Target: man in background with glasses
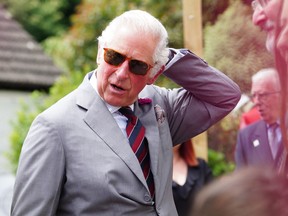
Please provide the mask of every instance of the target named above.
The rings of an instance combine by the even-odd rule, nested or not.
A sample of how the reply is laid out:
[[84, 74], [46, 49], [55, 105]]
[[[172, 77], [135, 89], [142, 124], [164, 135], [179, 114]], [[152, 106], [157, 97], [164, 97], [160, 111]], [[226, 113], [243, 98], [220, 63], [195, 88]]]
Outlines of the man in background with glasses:
[[260, 113], [261, 119], [240, 130], [238, 134], [235, 155], [236, 168], [238, 169], [247, 166], [251, 166], [270, 167], [274, 168], [278, 166], [279, 159], [283, 150], [283, 145], [281, 139], [282, 138], [279, 124], [280, 104], [280, 88], [277, 70], [270, 68], [261, 70], [252, 76], [251, 99], [254, 103]]
[[[186, 49], [176, 50], [167, 48], [168, 38], [167, 31], [159, 21], [148, 13], [140, 10], [133, 10], [124, 13], [113, 20], [98, 39], [97, 69], [87, 74], [79, 87], [42, 113], [35, 119], [23, 145], [17, 172], [11, 211], [11, 216], [69, 216], [109, 216], [113, 215], [138, 216], [153, 216], [158, 215], [177, 216], [172, 193], [172, 153], [173, 145], [183, 142], [204, 131], [229, 113], [236, 105], [241, 97], [239, 87], [229, 78]], [[181, 87], [173, 89], [161, 88], [152, 84], [162, 73]]]

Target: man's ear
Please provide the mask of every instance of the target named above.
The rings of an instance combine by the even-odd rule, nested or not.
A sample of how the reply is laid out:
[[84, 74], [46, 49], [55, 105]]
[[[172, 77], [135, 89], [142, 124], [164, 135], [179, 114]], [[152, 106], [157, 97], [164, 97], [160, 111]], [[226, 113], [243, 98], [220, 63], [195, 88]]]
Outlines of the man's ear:
[[165, 65], [163, 65], [157, 73], [152, 77], [148, 80], [147, 84], [150, 85], [154, 83], [157, 79], [163, 72], [165, 68]]
[[98, 44], [98, 49], [96, 61], [96, 62], [98, 66], [101, 62], [103, 57], [103, 50], [102, 46]]

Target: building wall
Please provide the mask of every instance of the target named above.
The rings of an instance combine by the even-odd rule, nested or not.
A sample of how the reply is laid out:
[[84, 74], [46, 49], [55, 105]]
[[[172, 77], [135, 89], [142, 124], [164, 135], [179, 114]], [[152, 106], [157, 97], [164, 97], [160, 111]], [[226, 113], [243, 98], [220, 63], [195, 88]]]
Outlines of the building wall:
[[9, 165], [9, 161], [5, 158], [3, 154], [10, 148], [9, 139], [10, 133], [11, 135], [12, 126], [11, 122], [16, 120], [17, 115], [17, 111], [21, 108], [20, 103], [21, 100], [27, 102], [28, 102], [31, 94], [30, 92], [16, 91], [4, 90], [0, 90], [0, 145], [0, 173], [6, 172], [10, 172]]

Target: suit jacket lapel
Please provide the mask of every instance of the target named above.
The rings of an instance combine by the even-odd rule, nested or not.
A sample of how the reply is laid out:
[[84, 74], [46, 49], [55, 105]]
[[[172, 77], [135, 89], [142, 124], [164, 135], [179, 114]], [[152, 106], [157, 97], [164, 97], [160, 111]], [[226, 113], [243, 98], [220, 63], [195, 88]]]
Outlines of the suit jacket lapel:
[[83, 83], [79, 86], [78, 91], [76, 104], [87, 110], [84, 120], [89, 127], [100, 137], [106, 145], [108, 145], [113, 152], [120, 157], [129, 168], [138, 178], [146, 186], [146, 182], [142, 172], [141, 168], [137, 159], [131, 148], [127, 139], [123, 134], [115, 120], [107, 108], [104, 102], [94, 90], [89, 82], [89, 73], [84, 79]]

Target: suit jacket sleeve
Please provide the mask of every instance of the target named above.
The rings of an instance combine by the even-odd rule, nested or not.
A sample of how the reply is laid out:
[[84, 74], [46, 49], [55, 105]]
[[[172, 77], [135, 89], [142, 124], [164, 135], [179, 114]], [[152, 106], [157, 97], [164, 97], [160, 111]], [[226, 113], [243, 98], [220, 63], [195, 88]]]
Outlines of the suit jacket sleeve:
[[237, 84], [224, 74], [218, 70], [210, 66], [203, 60], [188, 50], [182, 49], [174, 57], [169, 63], [166, 70], [164, 71], [164, 75], [182, 87], [168, 92], [163, 98], [167, 98], [166, 105], [170, 128], [174, 144], [180, 143], [186, 139], [190, 138], [208, 129], [212, 125], [227, 115], [237, 104], [240, 98], [241, 94], [240, 90]]
[[51, 216], [55, 214], [57, 208], [61, 190], [61, 186], [64, 180], [63, 177], [65, 162], [64, 155], [64, 151], [61, 144], [61, 139], [56, 128], [41, 117], [37, 117], [31, 126], [28, 135], [22, 148], [18, 169], [18, 177], [14, 187], [14, 195], [12, 203], [12, 208], [11, 215], [21, 215], [25, 216], [32, 215], [42, 215]]

